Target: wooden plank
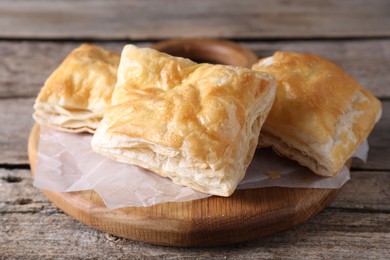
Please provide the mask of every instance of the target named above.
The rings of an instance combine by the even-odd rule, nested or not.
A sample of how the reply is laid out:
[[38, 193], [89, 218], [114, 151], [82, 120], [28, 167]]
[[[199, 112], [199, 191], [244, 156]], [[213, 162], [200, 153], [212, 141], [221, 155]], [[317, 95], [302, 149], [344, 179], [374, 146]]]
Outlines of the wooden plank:
[[355, 209], [386, 211], [390, 212], [390, 172], [383, 172], [351, 171], [351, 179], [343, 187], [337, 198], [331, 203], [330, 208]]
[[[27, 151], [27, 141], [29, 133], [34, 123], [32, 118], [34, 98], [20, 98], [18, 99], [0, 99], [0, 111], [5, 111], [0, 114], [0, 122], [2, 122], [2, 126], [0, 129], [0, 164], [28, 164]], [[353, 160], [353, 167], [361, 169], [390, 169], [390, 160], [387, 158], [390, 153], [390, 137], [388, 133], [390, 132], [390, 101], [383, 101], [383, 114], [381, 119], [374, 129], [368, 139], [370, 146], [369, 158], [367, 163], [363, 163], [357, 160]]]
[[[271, 55], [277, 50], [307, 52], [311, 52], [330, 59], [341, 67], [354, 78], [364, 86], [369, 89], [377, 96], [385, 98], [390, 97], [390, 76], [390, 40], [370, 40], [346, 41], [316, 41], [312, 42], [298, 41], [266, 42], [254, 42], [256, 43], [240, 42], [245, 46], [255, 51], [259, 56], [263, 57]], [[0, 73], [0, 97], [32, 97], [36, 96], [45, 80], [71, 50], [77, 47], [81, 43], [75, 42], [22, 42], [0, 41]], [[125, 42], [97, 42], [97, 44], [112, 50], [120, 52]], [[140, 46], [145, 46], [149, 43], [136, 43]]]
[[378, 169], [376, 170], [390, 169], [390, 159], [389, 161], [390, 150], [390, 101], [382, 101], [382, 117], [373, 130], [368, 139], [368, 142], [370, 146], [370, 149], [367, 162], [362, 162], [358, 160], [353, 160], [352, 167], [360, 169]]
[[248, 38], [271, 38], [356, 37], [365, 37], [390, 36], [390, 18], [389, 14], [390, 8], [389, 2], [385, 0], [372, 0], [368, 2], [364, 0], [327, 1], [315, 2], [307, 0], [289, 1], [279, 0], [275, 1], [257, 0], [236, 1], [232, 0], [226, 1], [219, 0], [179, 1], [175, 0], [159, 1], [108, 1], [96, 0], [82, 1], [78, 0], [68, 1], [51, 1], [47, 0], [25, 1], [3, 0], [0, 4], [0, 37], [6, 38], [75, 39], [79, 38], [98, 39], [156, 39], [178, 37], [224, 37], [237, 39]]
[[2, 192], [0, 192], [0, 214], [11, 213], [25, 213], [32, 212], [36, 213], [44, 211], [47, 212], [61, 212], [55, 209], [52, 205], [39, 189], [35, 188], [32, 184], [33, 180], [30, 170], [20, 170], [22, 169], [9, 170], [0, 168], [0, 185]]
[[[384, 259], [390, 252], [390, 216], [388, 211], [389, 201], [388, 193], [362, 192], [367, 189], [386, 189], [390, 173], [361, 172], [353, 185], [348, 189], [344, 189], [341, 193], [348, 193], [350, 202], [345, 202], [346, 208], [328, 208], [307, 222], [292, 229], [267, 238], [237, 245], [212, 248], [184, 248], [156, 246], [118, 238], [90, 228], [74, 220], [51, 206], [38, 190], [31, 186], [31, 176], [29, 170], [8, 170], [0, 169], [0, 185], [2, 189], [0, 196], [0, 250], [2, 258], [35, 258], [39, 259], [66, 258], [105, 258], [109, 256], [113, 259], [124, 257], [134, 259], [141, 257], [190, 258], [213, 257], [218, 259], [279, 258], [287, 258], [296, 259], [304, 255], [310, 258]], [[367, 205], [375, 205], [382, 199], [387, 202], [378, 204], [387, 207], [380, 210], [374, 206], [374, 211], [366, 210], [356, 210], [355, 206], [361, 201]], [[365, 185], [369, 176], [375, 179], [374, 184]], [[12, 176], [13, 182], [5, 181]], [[362, 196], [370, 196], [369, 200]]]
[[[46, 79], [62, 61], [71, 50], [79, 46], [81, 43], [69, 42], [24, 42], [0, 41], [0, 69], [0, 97], [6, 98], [11, 97], [35, 97], [38, 93], [43, 84]], [[119, 52], [124, 43], [106, 43], [101, 45], [109, 49], [118, 51]]]
[[300, 259], [303, 255], [310, 259], [345, 259], [385, 259], [389, 254], [390, 233], [389, 226], [389, 214], [377, 213], [354, 213], [325, 210], [316, 217], [306, 223], [291, 230], [263, 239], [233, 246], [228, 246], [201, 248], [187, 248], [159, 246], [118, 238], [90, 228], [74, 220], [63, 214], [17, 213], [3, 215], [0, 219], [1, 228], [0, 249], [2, 257], [16, 259], [24, 258], [33, 259], [51, 259], [55, 258], [66, 259], [108, 259], [130, 259], [158, 258], [177, 259], [213, 258], [220, 259], [261, 259], [265, 258], [290, 259]]
[[[390, 179], [390, 171], [376, 172], [362, 171], [352, 172], [351, 179], [343, 188], [339, 194], [329, 207], [335, 210], [361, 209], [372, 212], [379, 211], [390, 211], [390, 191], [389, 187]], [[41, 213], [57, 213], [59, 212], [46, 198], [38, 189], [32, 186], [33, 178], [29, 170], [18, 170], [20, 169], [9, 170], [0, 168], [0, 187], [2, 187], [2, 192], [0, 192], [0, 214], [11, 213], [26, 213], [30, 212]]]
[[1, 124], [0, 133], [0, 164], [28, 164], [27, 151], [27, 145], [28, 135], [34, 123], [34, 121], [32, 117], [34, 100], [32, 97], [27, 99], [0, 99], [0, 120]]

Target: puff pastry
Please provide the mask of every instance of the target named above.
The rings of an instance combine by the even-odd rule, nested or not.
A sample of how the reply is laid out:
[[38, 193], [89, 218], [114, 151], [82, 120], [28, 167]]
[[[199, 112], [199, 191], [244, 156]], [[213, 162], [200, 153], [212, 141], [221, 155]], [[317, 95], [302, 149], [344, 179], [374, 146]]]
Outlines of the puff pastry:
[[275, 101], [261, 132], [259, 146], [272, 146], [274, 150], [282, 155], [295, 160], [311, 169], [314, 173], [324, 176], [334, 176], [339, 172], [345, 163], [355, 152], [358, 147], [366, 138], [381, 115], [381, 102], [334, 64], [318, 56], [310, 54], [302, 54], [290, 52], [276, 52], [273, 56], [263, 59], [253, 65], [252, 69], [274, 75], [277, 82], [277, 88]]
[[94, 132], [103, 115], [104, 110], [110, 105], [112, 93], [116, 80], [116, 76], [120, 58], [119, 54], [111, 52], [99, 47], [88, 44], [84, 44], [71, 52], [62, 63], [50, 76], [45, 83], [38, 96], [34, 106], [35, 112], [33, 116], [38, 123], [50, 126], [68, 132]]
[[257, 146], [259, 132], [273, 102], [276, 87], [272, 76], [261, 72], [256, 72], [249, 69], [222, 65], [198, 64], [187, 59], [175, 57], [147, 48], [138, 48], [128, 44], [123, 50], [118, 71], [118, 78], [113, 95], [112, 102], [113, 106], [107, 109], [101, 122], [92, 140], [93, 150], [121, 162], [137, 165], [150, 170], [162, 176], [168, 177], [178, 184], [184, 185], [202, 192], [223, 196], [231, 195], [239, 182], [243, 178]]

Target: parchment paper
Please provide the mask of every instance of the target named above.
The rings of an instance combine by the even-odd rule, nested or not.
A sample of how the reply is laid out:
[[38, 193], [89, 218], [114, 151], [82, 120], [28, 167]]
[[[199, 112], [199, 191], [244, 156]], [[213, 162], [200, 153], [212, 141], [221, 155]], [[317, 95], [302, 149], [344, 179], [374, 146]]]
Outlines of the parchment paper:
[[[60, 192], [67, 192], [87, 190], [94, 190], [101, 196], [108, 208], [113, 209], [131, 206], [149, 206], [165, 202], [179, 202], [204, 198], [212, 195], [198, 192], [186, 187], [175, 184], [170, 180], [159, 176], [139, 167], [116, 162], [103, 156], [93, 152], [90, 146], [92, 135], [88, 134], [73, 134], [57, 131], [47, 127], [41, 126], [37, 165], [34, 180], [34, 186], [41, 189]], [[247, 171], [246, 176], [239, 185], [237, 189], [242, 189], [279, 186], [280, 187], [325, 188], [339, 188], [350, 179], [350, 173], [345, 165], [341, 172], [336, 177], [325, 178], [314, 175], [306, 168], [293, 161], [278, 156], [269, 149], [258, 149]], [[367, 160], [368, 146], [366, 141], [359, 149], [356, 155], [363, 160]]]

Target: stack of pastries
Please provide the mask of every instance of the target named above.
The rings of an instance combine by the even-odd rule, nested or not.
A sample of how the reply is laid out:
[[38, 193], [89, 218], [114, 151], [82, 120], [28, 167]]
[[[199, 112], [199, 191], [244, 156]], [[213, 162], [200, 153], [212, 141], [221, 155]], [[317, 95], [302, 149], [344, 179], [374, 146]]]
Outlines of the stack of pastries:
[[292, 159], [309, 168], [316, 174], [323, 176], [335, 176], [369, 134], [381, 113], [381, 104], [375, 97], [334, 64], [316, 55], [287, 52], [277, 52], [271, 57], [259, 60], [251, 69], [222, 65], [200, 64], [184, 58], [174, 57], [149, 48], [139, 48], [127, 44], [120, 55], [92, 45], [84, 44], [69, 54], [63, 62], [46, 81], [36, 100], [34, 118], [40, 124], [71, 132], [89, 132], [94, 134], [91, 145], [94, 151], [120, 162], [136, 165], [148, 169], [157, 174], [171, 179], [176, 183], [213, 195], [230, 196], [243, 178], [257, 147], [270, 146], [279, 154]]

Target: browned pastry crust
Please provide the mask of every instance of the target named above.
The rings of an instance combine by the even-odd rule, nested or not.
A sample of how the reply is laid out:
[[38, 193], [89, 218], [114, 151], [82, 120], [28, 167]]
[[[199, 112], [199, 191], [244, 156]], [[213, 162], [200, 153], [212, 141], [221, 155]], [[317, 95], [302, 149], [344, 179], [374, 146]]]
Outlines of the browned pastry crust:
[[240, 180], [244, 177], [246, 169], [252, 158], [258, 142], [258, 135], [274, 99], [275, 85], [271, 75], [243, 68], [219, 65], [199, 64], [186, 59], [171, 56], [148, 48], [140, 49], [128, 44], [122, 52], [120, 65], [118, 71], [118, 79], [112, 99], [113, 106], [108, 109], [92, 140], [93, 149], [118, 161], [137, 165], [151, 170], [159, 175], [171, 178], [176, 183], [187, 186], [199, 191], [222, 196], [228, 196], [232, 194]]
[[111, 52], [99, 47], [88, 44], [84, 44], [71, 52], [62, 63], [50, 76], [45, 83], [38, 96], [34, 105], [35, 111], [33, 117], [38, 123], [51, 126], [60, 130], [71, 132], [94, 132], [103, 115], [104, 110], [111, 104], [111, 99], [112, 93], [116, 80], [117, 69], [119, 64], [119, 54]]
[[381, 115], [381, 102], [333, 63], [316, 55], [287, 52], [276, 52], [273, 56], [263, 59], [253, 65], [252, 69], [272, 74], [276, 78], [277, 88], [275, 101], [267, 119], [262, 129], [259, 146], [271, 146], [281, 154], [295, 160], [308, 167], [318, 175], [327, 176], [333, 176], [338, 173], [344, 164], [355, 152], [359, 146], [366, 138]]

